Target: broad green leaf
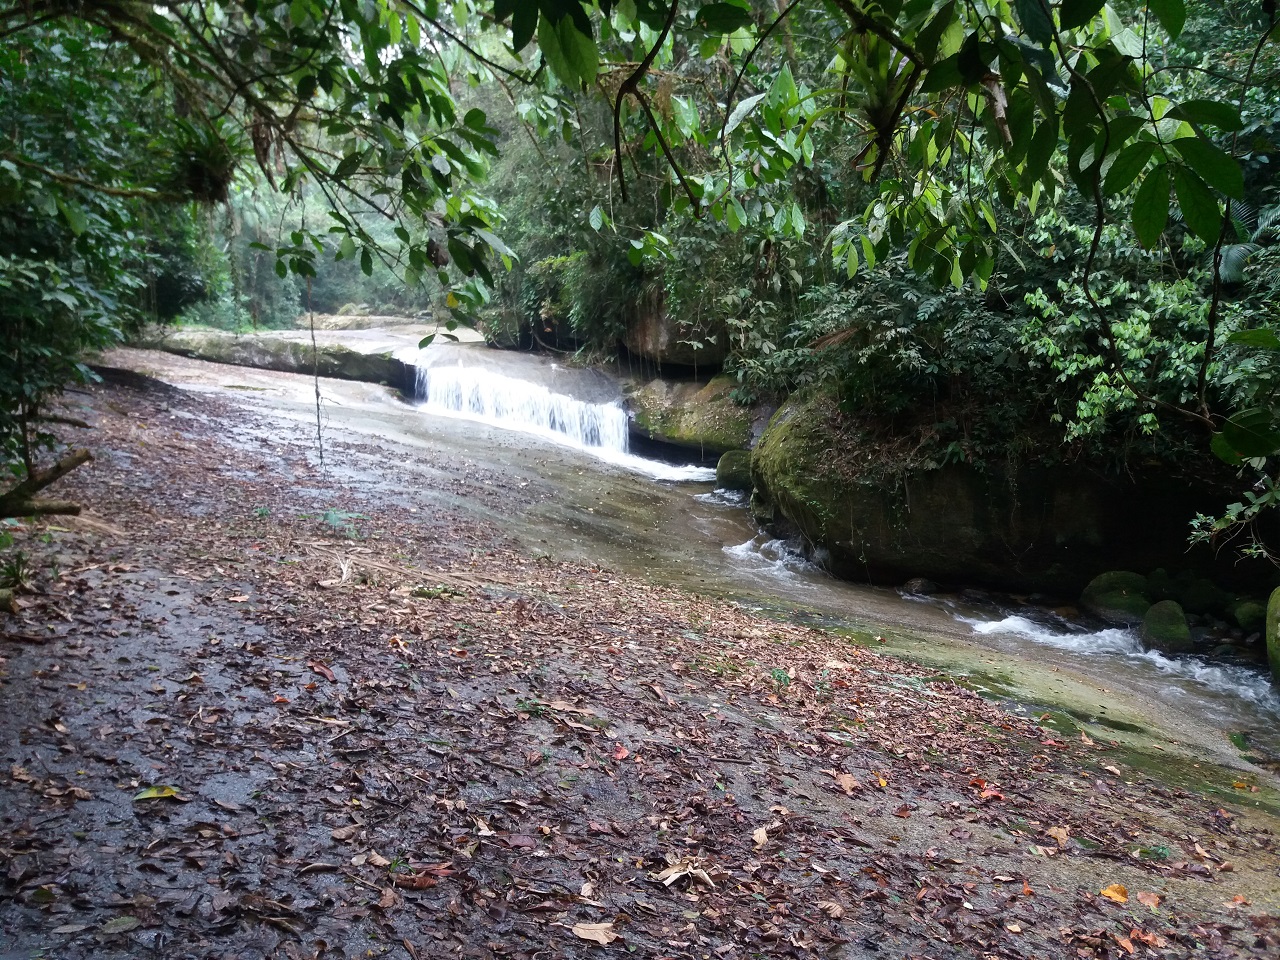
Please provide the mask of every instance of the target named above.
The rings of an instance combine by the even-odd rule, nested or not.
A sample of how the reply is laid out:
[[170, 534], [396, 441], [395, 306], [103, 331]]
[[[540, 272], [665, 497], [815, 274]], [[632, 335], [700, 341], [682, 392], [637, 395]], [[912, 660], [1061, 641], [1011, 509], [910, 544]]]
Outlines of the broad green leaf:
[[1096, 17], [1103, 7], [1105, 0], [1063, 0], [1059, 7], [1059, 19], [1060, 27], [1065, 30], [1084, 26]]
[[1127, 146], [1115, 157], [1106, 173], [1104, 183], [1104, 194], [1109, 196], [1120, 192], [1132, 184], [1145, 167], [1151, 157], [1156, 145], [1154, 141], [1138, 141]]
[[1226, 444], [1241, 459], [1270, 456], [1280, 452], [1280, 435], [1274, 415], [1267, 408], [1256, 408], [1234, 414], [1224, 422], [1221, 434]]
[[361, 250], [360, 260], [360, 264], [362, 272], [365, 276], [371, 276], [373, 269], [373, 262], [370, 250], [366, 247]]
[[1226, 342], [1271, 351], [1280, 351], [1280, 337], [1272, 328], [1258, 328], [1246, 330], [1236, 331], [1227, 337]]
[[1044, 0], [1014, 0], [1014, 5], [1020, 22], [1028, 37], [1035, 42], [1041, 44], [1048, 44], [1053, 38], [1053, 25], [1052, 20]]
[[1156, 17], [1172, 38], [1176, 39], [1182, 31], [1186, 18], [1186, 9], [1184, 0], [1148, 0], [1147, 4], [1148, 8]]
[[603, 227], [603, 212], [600, 206], [596, 205], [591, 210], [589, 216], [589, 222], [592, 229], [598, 232]]
[[598, 51], [593, 37], [588, 34], [584, 35], [572, 17], [565, 17], [558, 26], [556, 32], [559, 37], [562, 50], [580, 85], [589, 85], [594, 81], [598, 71]]
[[1134, 200], [1132, 218], [1135, 234], [1144, 248], [1152, 248], [1159, 240], [1167, 223], [1169, 210], [1169, 173], [1167, 167], [1163, 164], [1148, 173], [1138, 190]]
[[725, 127], [726, 134], [731, 134], [758, 105], [767, 95], [767, 93], [761, 93], [740, 101], [731, 112]]
[[1216, 197], [1205, 182], [1189, 168], [1180, 166], [1174, 170], [1174, 188], [1184, 220], [1193, 233], [1210, 245], [1217, 242], [1222, 226], [1222, 212]]
[[1234, 450], [1223, 434], [1219, 432], [1213, 434], [1210, 443], [1211, 452], [1222, 461], [1232, 466], [1240, 466], [1244, 461]]
[[1171, 144], [1205, 182], [1232, 199], [1242, 199], [1244, 191], [1243, 173], [1238, 162], [1230, 155], [1207, 140], [1197, 137], [1187, 137], [1176, 140]]
[[717, 2], [704, 5], [697, 10], [695, 21], [697, 25], [712, 33], [724, 35], [752, 25], [750, 9], [728, 2]]
[[354, 239], [350, 235], [346, 235], [342, 238], [336, 258], [338, 260], [348, 260], [355, 256], [356, 248]]
[[1221, 101], [1202, 99], [1196, 99], [1183, 102], [1173, 107], [1167, 115], [1170, 119], [1181, 120], [1196, 124], [1213, 126], [1225, 132], [1234, 132], [1243, 129], [1243, 124], [1239, 111], [1235, 105]]

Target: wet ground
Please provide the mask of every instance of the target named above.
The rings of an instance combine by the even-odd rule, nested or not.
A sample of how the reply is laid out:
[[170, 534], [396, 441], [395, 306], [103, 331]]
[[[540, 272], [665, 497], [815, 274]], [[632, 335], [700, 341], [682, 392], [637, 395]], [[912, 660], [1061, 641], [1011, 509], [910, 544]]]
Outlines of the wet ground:
[[[871, 590], [845, 621], [867, 626], [837, 634], [758, 615], [725, 595], [764, 597], [749, 580], [730, 583], [704, 538], [750, 539], [739, 513], [689, 506], [693, 493], [611, 468], [598, 475], [566, 452], [459, 421], [419, 426], [379, 390], [326, 384], [323, 468], [315, 446], [311, 381], [185, 362], [163, 371], [185, 391], [127, 374], [69, 400], [91, 422], [96, 461], [69, 477], [60, 492], [87, 505], [84, 520], [17, 529], [30, 587], [1, 634], [0, 957], [576, 957], [611, 952], [650, 957], [840, 956], [845, 957], [1273, 956], [1280, 947], [1280, 864], [1265, 772], [1192, 760], [1157, 765], [1119, 741], [1120, 730], [1058, 712], [1020, 717], [926, 667], [883, 655], [877, 637], [916, 638], [937, 623], [936, 644], [961, 644], [969, 628], [946, 610]], [[1224, 794], [1212, 798], [1180, 775], [1193, 762]], [[112, 362], [156, 370], [154, 357], [121, 354]]]

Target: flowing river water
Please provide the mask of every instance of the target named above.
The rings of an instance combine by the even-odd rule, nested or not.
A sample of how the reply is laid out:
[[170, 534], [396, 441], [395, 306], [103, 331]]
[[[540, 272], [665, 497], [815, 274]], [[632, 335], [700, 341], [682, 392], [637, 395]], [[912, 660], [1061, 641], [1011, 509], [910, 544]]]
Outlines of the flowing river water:
[[[490, 519], [530, 553], [580, 560], [735, 601], [769, 614], [846, 632], [856, 641], [930, 665], [1025, 713], [1051, 713], [1065, 734], [1105, 737], [1186, 768], [1193, 780], [1202, 761], [1244, 771], [1273, 798], [1280, 783], [1280, 699], [1262, 668], [1143, 651], [1132, 631], [1091, 627], [1055, 612], [1010, 600], [969, 601], [958, 596], [907, 597], [892, 589], [837, 581], [754, 526], [741, 496], [715, 490], [713, 470], [637, 456], [627, 450], [626, 417], [617, 383], [599, 372], [565, 367], [542, 357], [485, 350], [479, 345], [435, 344], [423, 352], [409, 347], [397, 355], [417, 368], [417, 399], [410, 401], [388, 387], [321, 379], [323, 431], [329, 440], [379, 445], [389, 465], [381, 477], [348, 477], [377, 487], [380, 495], [416, 510], [426, 503]], [[157, 352], [120, 350], [106, 361], [148, 373], [184, 388], [233, 396], [269, 420], [271, 436], [316, 434], [316, 388], [308, 377], [191, 361]], [[1213, 771], [1196, 787], [1232, 793], [1232, 782]], [[269, 443], [270, 437], [240, 426], [238, 440]], [[326, 462], [338, 474], [347, 468], [331, 451]], [[463, 493], [463, 479], [485, 491], [485, 497]]]

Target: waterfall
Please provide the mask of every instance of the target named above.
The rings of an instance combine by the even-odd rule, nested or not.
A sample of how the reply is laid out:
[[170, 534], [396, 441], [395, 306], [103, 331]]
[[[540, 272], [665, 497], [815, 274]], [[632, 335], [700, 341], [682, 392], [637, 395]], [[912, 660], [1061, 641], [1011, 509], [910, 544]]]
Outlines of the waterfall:
[[472, 417], [501, 426], [534, 433], [555, 434], [581, 448], [597, 448], [616, 453], [626, 453], [628, 440], [628, 416], [619, 402], [592, 403], [554, 392], [539, 384], [500, 375], [479, 367], [435, 364], [430, 366], [416, 366], [415, 393], [427, 411]]

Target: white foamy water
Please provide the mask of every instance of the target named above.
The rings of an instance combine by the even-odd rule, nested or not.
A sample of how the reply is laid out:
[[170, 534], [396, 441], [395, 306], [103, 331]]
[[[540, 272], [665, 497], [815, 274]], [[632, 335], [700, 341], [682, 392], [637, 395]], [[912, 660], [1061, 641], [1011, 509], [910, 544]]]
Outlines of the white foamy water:
[[723, 551], [746, 567], [767, 572], [775, 576], [802, 585], [805, 579], [822, 578], [828, 576], [822, 568], [808, 560], [795, 546], [781, 539], [769, 539], [767, 534], [761, 533], [745, 543], [723, 547]]
[[427, 412], [437, 415], [459, 417], [496, 427], [526, 433], [586, 452], [611, 464], [667, 482], [702, 482], [714, 480], [715, 469], [689, 465], [668, 464], [628, 454], [628, 415], [619, 402], [593, 403], [552, 391], [544, 386], [472, 366], [435, 364], [430, 366], [415, 366], [415, 393]]
[[589, 403], [564, 394], [556, 393], [540, 385], [499, 375], [477, 367], [436, 365], [416, 368], [416, 394], [429, 412], [462, 414], [490, 423], [541, 434], [558, 434], [578, 447], [603, 449], [618, 453], [627, 452], [628, 417], [620, 403]]
[[1280, 697], [1263, 671], [1235, 664], [1212, 662], [1195, 655], [1171, 657], [1157, 651], [1144, 649], [1135, 630], [1120, 628], [1109, 628], [1097, 631], [1069, 630], [1050, 627], [1022, 616], [1013, 615], [997, 621], [983, 621], [962, 617], [958, 619], [970, 625], [978, 635], [1013, 636], [1082, 655], [1118, 657], [1167, 677], [1178, 678], [1217, 693], [1250, 701], [1276, 714], [1280, 714]]

